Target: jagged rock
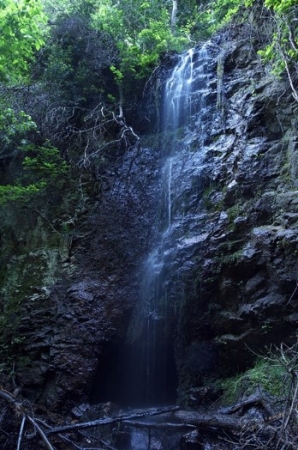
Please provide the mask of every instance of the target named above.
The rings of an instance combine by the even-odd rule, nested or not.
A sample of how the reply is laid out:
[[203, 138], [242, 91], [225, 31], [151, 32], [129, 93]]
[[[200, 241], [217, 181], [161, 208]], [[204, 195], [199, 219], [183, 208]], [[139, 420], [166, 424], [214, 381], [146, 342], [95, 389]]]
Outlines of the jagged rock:
[[[287, 96], [285, 82], [264, 74], [261, 65], [256, 59], [257, 43], [233, 38], [232, 31], [223, 53], [218, 44], [227, 41], [227, 35], [219, 36], [210, 43], [210, 58], [207, 62], [208, 78], [203, 99], [206, 103], [203, 112], [192, 107], [190, 123], [176, 142], [182, 159], [172, 164], [172, 215], [176, 218], [169, 233], [163, 236], [164, 265], [163, 300], [168, 299], [166, 314], [148, 316], [148, 323], [155, 324], [163, 350], [170, 348], [177, 372], [180, 399], [190, 387], [199, 388], [208, 374], [225, 375], [246, 367], [252, 358], [249, 348], [257, 352], [266, 344], [292, 339], [297, 327], [296, 287], [298, 268], [298, 238], [297, 143], [295, 111]], [[97, 392], [98, 379], [121, 385], [124, 375], [123, 356], [127, 357], [129, 328], [131, 321], [135, 306], [140, 295], [140, 278], [144, 257], [149, 252], [154, 233], [158, 230], [156, 218], [162, 213], [155, 207], [161, 196], [160, 172], [164, 156], [159, 137], [155, 136], [113, 159], [104, 174], [99, 166], [94, 168], [95, 183], [93, 187], [86, 175], [85, 204], [75, 222], [71, 221], [71, 235], [68, 239], [52, 238], [53, 230], [42, 225], [41, 218], [27, 217], [21, 228], [22, 219], [14, 211], [1, 222], [3, 279], [2, 297], [3, 305], [15, 305], [8, 314], [9, 324], [5, 332], [4, 343], [13, 344], [18, 380], [28, 397], [52, 407], [70, 409], [76, 404], [91, 401], [90, 392]], [[172, 54], [165, 63], [163, 78], [172, 65], [177, 56]], [[223, 65], [222, 80], [218, 79], [217, 64], [221, 61]], [[222, 93], [221, 109], [216, 105]], [[138, 331], [140, 336], [144, 329], [140, 325]], [[194, 94], [192, 106], [198, 99]]]

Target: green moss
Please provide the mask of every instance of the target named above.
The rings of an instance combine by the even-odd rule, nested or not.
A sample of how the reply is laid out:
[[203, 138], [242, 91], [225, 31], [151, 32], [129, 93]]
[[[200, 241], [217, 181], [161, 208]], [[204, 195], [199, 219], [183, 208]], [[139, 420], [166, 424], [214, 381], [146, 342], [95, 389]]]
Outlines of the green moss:
[[243, 373], [226, 379], [220, 382], [221, 387], [224, 391], [222, 399], [223, 403], [233, 403], [239, 399], [240, 396], [252, 394], [256, 389], [260, 387], [272, 395], [277, 396], [282, 394], [287, 384], [285, 382], [287, 375], [283, 367], [277, 363], [274, 363], [266, 359], [258, 358], [254, 366]]
[[[23, 228], [18, 235], [16, 227], [13, 234], [5, 234], [5, 241], [3, 241], [2, 252], [0, 261], [1, 265], [0, 282], [1, 280], [0, 291], [0, 357], [8, 367], [13, 363], [17, 364], [19, 356], [24, 356], [23, 350], [24, 346], [24, 336], [18, 330], [21, 318], [24, 313], [24, 308], [28, 301], [36, 303], [40, 306], [40, 301], [47, 297], [47, 287], [53, 285], [59, 275], [58, 269], [60, 261], [60, 250], [56, 239], [56, 247], [51, 248], [47, 248], [47, 234], [43, 227], [32, 229], [30, 239], [29, 233], [25, 225], [25, 220], [23, 220]], [[44, 247], [33, 248], [34, 243]], [[13, 247], [13, 239], [15, 236], [15, 241]], [[5, 232], [5, 226], [1, 230]], [[27, 234], [23, 234], [24, 230]], [[49, 238], [52, 237], [49, 233]]]
[[228, 218], [230, 223], [234, 221], [236, 218], [241, 212], [241, 206], [237, 203], [227, 210]]
[[213, 212], [222, 210], [223, 206], [223, 197], [219, 197], [218, 201], [215, 201], [214, 196], [215, 193], [221, 191], [221, 187], [215, 184], [216, 183], [212, 183], [207, 187], [206, 187], [202, 195], [202, 199], [204, 207], [210, 212]]

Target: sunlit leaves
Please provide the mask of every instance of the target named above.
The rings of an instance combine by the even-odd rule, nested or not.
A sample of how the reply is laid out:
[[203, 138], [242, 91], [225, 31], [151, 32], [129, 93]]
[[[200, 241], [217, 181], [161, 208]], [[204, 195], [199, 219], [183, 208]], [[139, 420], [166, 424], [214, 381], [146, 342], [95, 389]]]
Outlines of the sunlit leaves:
[[54, 184], [57, 180], [66, 176], [69, 170], [69, 166], [67, 164], [62, 158], [58, 149], [49, 144], [41, 146], [36, 146], [32, 145], [25, 146], [23, 149], [27, 154], [23, 161], [23, 166], [27, 173], [31, 178], [34, 177], [34, 181], [38, 179], [41, 182], [50, 181]]
[[118, 83], [122, 81], [124, 75], [129, 75], [137, 78], [141, 78], [147, 76], [157, 62], [161, 53], [170, 50], [181, 50], [186, 47], [187, 39], [181, 34], [173, 37], [170, 26], [170, 14], [168, 2], [136, 0], [124, 0], [120, 2], [111, 0], [104, 0], [97, 3], [96, 9], [92, 17], [94, 29], [103, 30], [110, 33], [116, 44], [119, 51], [119, 63], [117, 67], [114, 64], [111, 68]]
[[0, 185], [0, 205], [2, 205], [12, 201], [18, 201], [23, 203], [27, 203], [31, 201], [33, 197], [41, 191], [45, 186], [45, 182], [41, 182], [37, 183], [34, 183], [27, 186], [17, 185]]
[[8, 106], [6, 102], [2, 101], [0, 104], [0, 140], [1, 152], [11, 149], [15, 148], [16, 143], [23, 141], [28, 131], [35, 130], [36, 124], [32, 121], [31, 117], [22, 111], [16, 112], [12, 108]]
[[1, 31], [0, 36], [0, 81], [9, 82], [15, 82], [27, 74], [28, 68], [28, 64], [32, 59], [36, 51], [40, 49], [44, 42], [43, 37], [45, 26], [45, 18], [40, 5], [39, 0], [2, 0], [0, 6], [0, 27]]
[[295, 99], [298, 100], [297, 93], [294, 87], [291, 70], [297, 71], [298, 57], [298, 33], [296, 25], [298, 21], [298, 0], [265, 0], [266, 7], [270, 9], [274, 19], [273, 24], [274, 28], [274, 32], [272, 36], [271, 43], [262, 50], [258, 51], [264, 62], [272, 62], [273, 72], [278, 75], [279, 75], [286, 70], [286, 71]]
[[264, 2], [266, 7], [272, 7], [276, 12], [280, 13], [285, 12], [295, 5], [298, 5], [298, 1], [296, 0], [265, 0], [265, 2]]
[[0, 205], [12, 201], [18, 201], [26, 203], [32, 200], [37, 194], [42, 193], [45, 189], [50, 188], [56, 189], [62, 186], [69, 174], [69, 166], [62, 158], [58, 149], [49, 144], [40, 146], [24, 143], [20, 150], [26, 154], [23, 160], [22, 164], [24, 171], [23, 175], [19, 178], [15, 184], [0, 185]]

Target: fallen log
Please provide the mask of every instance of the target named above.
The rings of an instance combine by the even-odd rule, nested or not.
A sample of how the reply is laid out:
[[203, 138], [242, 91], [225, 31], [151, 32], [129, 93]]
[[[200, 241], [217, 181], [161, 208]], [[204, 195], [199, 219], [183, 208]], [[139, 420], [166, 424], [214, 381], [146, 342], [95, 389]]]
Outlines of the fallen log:
[[215, 428], [222, 429], [229, 431], [239, 432], [249, 423], [254, 424], [253, 420], [248, 422], [243, 419], [222, 414], [205, 414], [192, 411], [179, 410], [169, 414], [163, 414], [160, 422], [154, 422], [138, 420], [123, 420], [123, 424], [140, 428], [172, 428], [176, 429], [199, 428]]
[[239, 402], [234, 405], [227, 407], [222, 408], [218, 411], [223, 414], [232, 414], [237, 412], [242, 410], [242, 412], [252, 406], [260, 406], [264, 411], [267, 415], [269, 417], [274, 415], [274, 411], [270, 405], [268, 399], [268, 393], [266, 396], [263, 391], [257, 390], [259, 391], [255, 393], [246, 398], [246, 399]]
[[118, 422], [122, 422], [126, 420], [142, 418], [143, 417], [153, 416], [175, 411], [179, 409], [176, 405], [171, 407], [161, 408], [156, 408], [132, 414], [127, 414], [119, 416], [113, 417], [102, 418], [94, 421], [78, 423], [70, 425], [62, 426], [53, 428], [46, 431], [47, 435], [73, 431], [82, 429], [95, 427], [100, 426], [107, 425]]
[[[47, 429], [45, 432], [46, 436], [81, 430], [83, 429], [102, 426], [120, 422], [127, 426], [131, 426], [147, 428], [170, 428], [178, 430], [181, 429], [195, 428], [214, 429], [238, 434], [245, 430], [255, 430], [267, 434], [272, 434], [273, 430], [271, 426], [267, 425], [265, 421], [259, 420], [234, 417], [224, 414], [207, 414], [191, 411], [180, 410], [178, 407], [171, 407], [167, 408], [157, 409], [113, 417], [104, 418], [88, 422], [79, 423]], [[160, 422], [141, 421], [142, 418], [148, 418], [160, 415]]]
[[[181, 410], [173, 413], [173, 417], [183, 423], [185, 423], [199, 427], [204, 427], [219, 428], [231, 431], [237, 432], [241, 431], [246, 423], [242, 418], [233, 417], [223, 414], [208, 414], [200, 413], [192, 411], [185, 411]], [[254, 421], [250, 421], [253, 423]]]
[[136, 428], [163, 428], [179, 430], [195, 429], [196, 427], [197, 426], [185, 423], [181, 423], [164, 422], [156, 423], [152, 422], [144, 421], [126, 420], [128, 421], [123, 421], [122, 424], [125, 425]]

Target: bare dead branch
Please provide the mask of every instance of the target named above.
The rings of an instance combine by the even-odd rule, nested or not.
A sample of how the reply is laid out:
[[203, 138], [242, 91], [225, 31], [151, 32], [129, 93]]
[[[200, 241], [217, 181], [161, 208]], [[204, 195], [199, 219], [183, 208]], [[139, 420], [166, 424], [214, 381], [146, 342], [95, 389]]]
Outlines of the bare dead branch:
[[167, 412], [171, 412], [175, 411], [180, 408], [175, 406], [171, 407], [149, 410], [133, 414], [127, 414], [115, 417], [111, 417], [100, 419], [93, 421], [80, 423], [53, 428], [47, 431], [47, 435], [55, 434], [65, 432], [95, 427], [98, 426], [106, 425], [127, 420], [140, 418], [143, 417], [153, 416], [163, 414]]
[[18, 439], [17, 446], [17, 450], [20, 450], [21, 448], [21, 444], [23, 436], [24, 430], [26, 419], [25, 415], [23, 415], [20, 427]]
[[27, 416], [27, 420], [32, 424], [37, 431], [45, 445], [48, 450], [54, 450], [54, 448], [51, 444], [47, 438], [47, 437], [43, 431], [33, 418], [32, 418], [29, 416]]

